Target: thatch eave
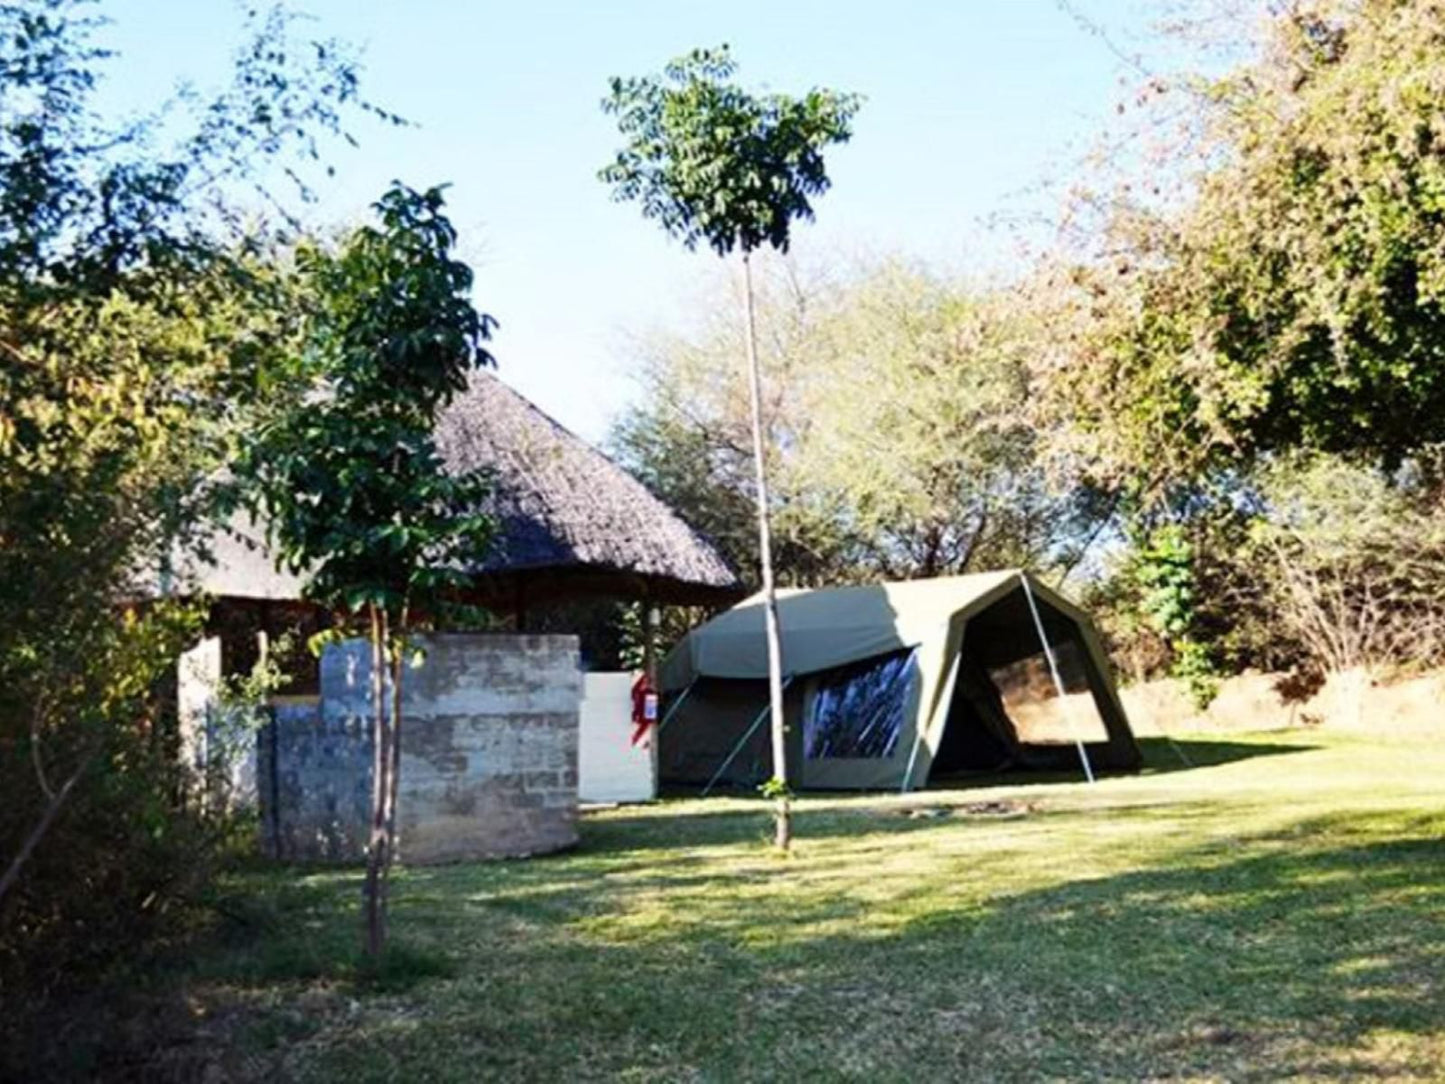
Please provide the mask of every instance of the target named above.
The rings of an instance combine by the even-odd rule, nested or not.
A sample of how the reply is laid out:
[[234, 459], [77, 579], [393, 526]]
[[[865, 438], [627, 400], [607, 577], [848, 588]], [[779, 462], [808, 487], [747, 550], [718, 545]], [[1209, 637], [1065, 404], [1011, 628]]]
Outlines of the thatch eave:
[[[600, 596], [684, 605], [730, 605], [745, 594], [741, 581], [709, 541], [620, 466], [490, 374], [479, 374], [443, 415], [437, 430], [437, 443], [449, 470], [483, 472], [493, 480], [490, 511], [498, 524], [493, 550], [471, 572], [476, 600], [505, 613], [513, 609], [519, 592], [533, 604], [576, 596]], [[304, 574], [277, 570], [260, 527], [241, 517], [211, 538], [211, 560], [192, 559], [167, 592], [196, 591], [223, 598], [261, 602], [300, 600], [306, 581]]]

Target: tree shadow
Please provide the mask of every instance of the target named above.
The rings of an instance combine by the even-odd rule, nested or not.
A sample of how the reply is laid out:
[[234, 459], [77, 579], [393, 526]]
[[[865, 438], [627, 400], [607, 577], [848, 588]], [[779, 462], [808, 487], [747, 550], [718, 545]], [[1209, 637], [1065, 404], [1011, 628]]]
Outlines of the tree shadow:
[[[1307, 849], [1310, 836], [1349, 834], [1354, 825], [1342, 816], [1301, 823], [1283, 831], [1186, 852], [1166, 867], [1077, 881], [1015, 896], [993, 906], [935, 910], [908, 922], [879, 953], [863, 939], [844, 935], [810, 953], [817, 961], [806, 981], [823, 992], [873, 964], [930, 951], [954, 955], [960, 974], [990, 973], [1003, 1000], [1017, 1002], [1026, 1032], [1008, 1045], [1040, 1053], [1029, 1076], [1073, 1077], [1084, 1051], [1091, 1075], [1119, 1080], [1196, 1073], [1261, 1078], [1425, 1073], [1427, 1065], [1372, 1065], [1366, 1041], [1377, 1032], [1445, 1036], [1445, 939], [1445, 849], [1438, 820], [1419, 822], [1421, 834], [1317, 850]], [[923, 983], [935, 969], [922, 964], [915, 979]]]
[[[1223, 765], [1256, 758], [1310, 751], [1318, 746], [1301, 743], [1271, 743], [1217, 739], [1152, 737], [1138, 739], [1143, 761], [1137, 770], [1095, 772], [1101, 778], [1169, 774]], [[1083, 774], [1079, 767], [1071, 765], [1065, 769], [1035, 769], [1022, 766], [990, 771], [957, 772], [944, 777], [930, 780], [927, 790], [996, 787], [1044, 786], [1080, 782]]]
[[[698, 1079], [973, 1079], [977, 1080], [1337, 1077], [1432, 1078], [1445, 1043], [1445, 848], [1440, 817], [1374, 813], [1315, 818], [1244, 838], [1220, 839], [1151, 857], [1147, 867], [1058, 882], [1096, 858], [1048, 834], [1021, 842], [1037, 852], [1054, 846], [1059, 873], [1046, 886], [999, 893], [966, 890], [983, 855], [868, 876], [858, 870], [869, 848], [849, 848], [812, 866], [803, 885], [785, 862], [686, 866], [666, 884], [645, 876], [645, 862], [525, 864], [502, 874], [481, 868], [428, 871], [398, 896], [398, 921], [413, 925], [442, 908], [450, 931], [467, 930], [485, 996], [472, 1009], [449, 993], [449, 1027], [486, 1036], [496, 1078], [566, 1077], [583, 1064], [597, 1077], [677, 1068]], [[401, 1064], [439, 1037], [420, 1029], [382, 1039], [357, 1035], [358, 1045]], [[518, 1044], [502, 1007], [537, 1018], [566, 1044]], [[696, 819], [686, 838], [705, 839], [735, 812]], [[660, 907], [665, 920], [631, 916], [640, 907]]]

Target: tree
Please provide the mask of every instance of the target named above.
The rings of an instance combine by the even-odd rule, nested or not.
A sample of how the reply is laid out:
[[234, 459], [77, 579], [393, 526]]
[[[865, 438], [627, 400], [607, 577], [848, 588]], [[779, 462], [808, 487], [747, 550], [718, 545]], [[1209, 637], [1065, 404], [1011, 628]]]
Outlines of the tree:
[[1425, 0], [1334, 0], [1278, 6], [1259, 53], [1223, 77], [1200, 78], [1197, 161], [1181, 199], [1147, 204], [1127, 193], [1116, 204], [1096, 260], [1059, 267], [1056, 281], [1074, 298], [1077, 321], [1060, 341], [1045, 381], [1074, 432], [1105, 467], [1148, 487], [1229, 469], [1257, 455], [1301, 449], [1340, 453], [1394, 465], [1418, 448], [1445, 439], [1445, 233], [1441, 95], [1445, 85], [1445, 10]]
[[255, 25], [226, 89], [181, 97], [165, 118], [116, 123], [101, 112], [94, 91], [109, 54], [94, 42], [101, 22], [71, 0], [0, 4], [0, 790], [7, 796], [0, 817], [1, 982], [37, 1012], [52, 989], [121, 948], [133, 950], [160, 916], [178, 909], [210, 866], [218, 830], [188, 798], [165, 677], [202, 616], [189, 606], [155, 600], [156, 577], [206, 516], [208, 485], [255, 406], [283, 393], [280, 364], [296, 327], [289, 275], [273, 258], [274, 233], [242, 229], [241, 180], [286, 207], [290, 198], [266, 184], [266, 177], [314, 162], [327, 135], [344, 135], [343, 118], [360, 103], [353, 66], [332, 43], [297, 43], [279, 10]]
[[448, 474], [432, 437], [439, 412], [466, 386], [469, 372], [494, 362], [483, 346], [495, 324], [469, 301], [473, 273], [452, 255], [457, 235], [444, 215], [441, 189], [417, 192], [395, 183], [375, 206], [380, 222], [354, 231], [335, 254], [311, 247], [301, 254], [301, 267], [315, 298], [300, 364], [312, 392], [262, 425], [238, 461], [244, 495], [266, 527], [282, 564], [309, 575], [307, 594], [340, 614], [343, 629], [361, 627], [371, 644], [373, 787], [364, 897], [366, 951], [375, 960], [385, 946], [387, 877], [393, 860], [402, 727], [402, 686], [413, 633], [443, 612], [467, 579], [463, 569], [482, 555], [493, 527], [482, 507], [489, 491], [485, 476]]
[[1438, 453], [1414, 461], [1396, 477], [1327, 455], [1290, 456], [1270, 463], [1257, 477], [1264, 512], [1251, 524], [1248, 555], [1259, 575], [1278, 632], [1301, 646], [1301, 668], [1323, 675], [1355, 670], [1371, 673], [1386, 667], [1433, 666], [1445, 658], [1445, 608], [1440, 605], [1439, 586], [1445, 579], [1445, 524]]
[[811, 201], [830, 187], [821, 152], [828, 146], [848, 140], [859, 98], [816, 88], [799, 98], [779, 94], [753, 95], [730, 81], [737, 70], [726, 46], [713, 50], [700, 49], [667, 65], [662, 77], [614, 78], [603, 111], [615, 116], [627, 144], [600, 174], [619, 201], [640, 201], [645, 217], [657, 219], [669, 235], [679, 238], [691, 249], [704, 240], [721, 258], [739, 249], [744, 267], [746, 340], [750, 382], [760, 564], [767, 634], [774, 776], [766, 788], [776, 799], [776, 846], [786, 851], [791, 835], [779, 634], [772, 562], [761, 397], [752, 287], [751, 254], [764, 244], [786, 252], [794, 219], [813, 217]]
[[[1412, 586], [1420, 577], [1392, 578], [1388, 565], [1427, 571], [1435, 565], [1427, 514], [1440, 511], [1407, 483], [1445, 438], [1445, 216], [1445, 112], [1445, 10], [1424, 0], [1324, 0], [1270, 5], [1256, 39], [1239, 17], [1210, 20], [1231, 40], [1179, 79], [1148, 79], [1127, 111], [1139, 113], [1163, 155], [1146, 163], [1133, 148], [1116, 157], [1120, 183], [1073, 218], [1098, 226], [1086, 247], [1058, 251], [1034, 285], [1056, 315], [1057, 336], [1038, 357], [1040, 421], [1058, 434], [1057, 447], [1087, 463], [1096, 478], [1127, 491], [1142, 541], [1162, 522], [1187, 535], [1199, 632], [1175, 643], [1175, 663], [1191, 668], [1206, 658], [1327, 671], [1363, 658], [1399, 660], [1401, 643], [1414, 643], [1421, 659], [1433, 658], [1438, 605], [1424, 605]], [[1375, 534], [1334, 537], [1280, 516], [1290, 507], [1325, 515], [1317, 482], [1328, 462], [1341, 506], [1375, 486], [1393, 494], [1407, 537], [1361, 503], [1357, 522]]]
[[[743, 300], [736, 282], [719, 275], [696, 304], [697, 325], [684, 333], [654, 336], [641, 344], [638, 377], [643, 393], [614, 427], [610, 440], [620, 460], [715, 543], [753, 589], [760, 586], [757, 566], [756, 483], [749, 372], [736, 361], [746, 353], [745, 329], [735, 315]], [[836, 582], [860, 562], [840, 524], [819, 504], [794, 491], [790, 481], [793, 459], [810, 424], [800, 396], [810, 380], [827, 379], [816, 337], [822, 310], [832, 310], [837, 295], [828, 284], [788, 262], [757, 260], [754, 267], [754, 309], [759, 342], [771, 552], [775, 581], [794, 587]]]
[[[830, 260], [826, 272], [784, 261], [758, 261], [757, 323], [764, 366], [775, 572], [780, 582], [796, 586], [822, 586], [871, 579], [947, 575], [980, 569], [1029, 566], [1063, 577], [1080, 564], [1113, 515], [1110, 500], [1071, 477], [1051, 477], [1041, 456], [1044, 440], [1029, 418], [1029, 361], [1045, 328], [1011, 291], [965, 288], [895, 258], [845, 268]], [[751, 546], [737, 519], [751, 497], [746, 382], [724, 367], [741, 347], [735, 321], [725, 320], [735, 297], [704, 300], [706, 316], [695, 330], [648, 343], [639, 401], [619, 422], [612, 441], [624, 461], [743, 567]]]

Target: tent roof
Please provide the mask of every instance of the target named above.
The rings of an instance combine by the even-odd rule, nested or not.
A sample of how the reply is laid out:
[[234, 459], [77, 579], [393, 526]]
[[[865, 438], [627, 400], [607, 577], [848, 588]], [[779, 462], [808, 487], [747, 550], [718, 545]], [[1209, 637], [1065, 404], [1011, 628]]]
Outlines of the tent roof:
[[[795, 589], [778, 591], [779, 620], [782, 636], [782, 666], [785, 674], [813, 673], [915, 645], [943, 633], [954, 618], [983, 609], [1019, 585], [1027, 573], [1016, 569], [959, 576], [817, 590]], [[762, 595], [757, 593], [690, 633], [664, 661], [660, 678], [664, 688], [680, 688], [699, 677], [759, 679], [768, 675]], [[1032, 589], [1074, 617], [1075, 609], [1030, 578]]]

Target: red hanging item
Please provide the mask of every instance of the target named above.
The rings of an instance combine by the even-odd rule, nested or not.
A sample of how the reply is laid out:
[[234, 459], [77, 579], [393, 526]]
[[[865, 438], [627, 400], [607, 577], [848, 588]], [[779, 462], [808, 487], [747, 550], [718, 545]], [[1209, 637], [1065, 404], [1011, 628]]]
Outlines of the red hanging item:
[[633, 733], [630, 744], [636, 746], [643, 742], [649, 730], [657, 724], [659, 697], [657, 691], [653, 688], [647, 674], [643, 672], [635, 681], [631, 689]]

